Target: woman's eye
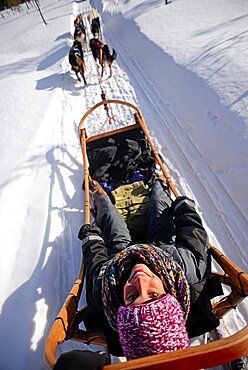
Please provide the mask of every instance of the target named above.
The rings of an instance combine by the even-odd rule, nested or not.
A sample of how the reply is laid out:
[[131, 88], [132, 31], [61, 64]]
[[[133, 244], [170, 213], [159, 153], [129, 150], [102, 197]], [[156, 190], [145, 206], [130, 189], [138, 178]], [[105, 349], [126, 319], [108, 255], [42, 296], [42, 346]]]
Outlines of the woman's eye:
[[155, 292], [152, 292], [148, 295], [152, 298], [154, 298], [158, 297], [159, 293]]
[[127, 299], [129, 302], [133, 302], [137, 297], [137, 295], [131, 294], [133, 295], [129, 295], [127, 298]]

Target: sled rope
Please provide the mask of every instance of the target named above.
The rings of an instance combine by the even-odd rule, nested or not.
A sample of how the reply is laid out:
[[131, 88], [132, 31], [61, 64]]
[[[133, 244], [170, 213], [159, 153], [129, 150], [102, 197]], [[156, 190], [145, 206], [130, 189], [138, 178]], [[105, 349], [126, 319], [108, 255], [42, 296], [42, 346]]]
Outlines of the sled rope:
[[[99, 72], [96, 61], [95, 63], [97, 71], [98, 82], [101, 89], [101, 97], [103, 101], [106, 100], [106, 94], [103, 89], [102, 84], [102, 78]], [[104, 104], [104, 108], [106, 112], [108, 119], [109, 124], [113, 123], [112, 122], [115, 118], [113, 115], [111, 118], [109, 111], [109, 106], [106, 104]]]
[[[103, 89], [102, 84], [102, 77], [98, 69], [98, 66], [96, 61], [93, 57], [94, 60], [97, 73], [97, 75], [98, 83], [101, 89], [101, 97], [103, 101], [106, 100], [106, 95]], [[104, 104], [104, 108], [106, 112], [108, 119], [109, 124], [112, 124], [112, 121], [116, 119], [115, 118], [113, 115], [111, 118], [109, 111], [109, 106], [106, 104]], [[100, 55], [99, 62], [101, 66], [102, 64], [102, 49], [100, 49]]]
[[[97, 64], [95, 60], [94, 60], [97, 73], [97, 75], [98, 83], [101, 89], [101, 97], [103, 101], [106, 100], [106, 95], [102, 87], [102, 78], [99, 72]], [[104, 104], [104, 108], [106, 112], [109, 122], [110, 125], [112, 123], [112, 119], [115, 119], [112, 117], [110, 117], [109, 112], [109, 108], [107, 104]], [[102, 51], [100, 48], [100, 57], [101, 55], [101, 51]]]
[[[113, 116], [111, 117], [109, 113], [109, 107], [105, 102], [104, 107], [104, 108], [106, 112], [108, 119], [110, 125], [112, 122], [113, 119], [114, 121], [115, 117]], [[104, 91], [101, 86], [100, 84], [101, 90], [101, 97], [104, 102], [106, 99], [106, 95]]]

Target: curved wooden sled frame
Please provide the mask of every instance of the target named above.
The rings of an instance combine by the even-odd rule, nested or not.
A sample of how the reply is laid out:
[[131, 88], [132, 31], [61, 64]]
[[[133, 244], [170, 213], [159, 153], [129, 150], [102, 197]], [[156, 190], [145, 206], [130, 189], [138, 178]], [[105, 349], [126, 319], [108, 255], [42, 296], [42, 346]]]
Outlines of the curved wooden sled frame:
[[[153, 152], [155, 160], [160, 166], [169, 184], [171, 192], [176, 196], [179, 195], [170, 178], [152, 142], [145, 122], [140, 110], [132, 104], [121, 100], [105, 100], [98, 103], [88, 110], [81, 120], [78, 129], [79, 134], [84, 166], [85, 192], [85, 223], [90, 223], [89, 174], [87, 163], [86, 142], [92, 140], [108, 136], [112, 133], [123, 132], [138, 127], [142, 128]], [[244, 356], [248, 353], [248, 325], [235, 334], [223, 339], [220, 339], [213, 342], [178, 351], [151, 356], [122, 363], [114, 364], [105, 366], [103, 370], [110, 370], [121, 369], [125, 370], [138, 369], [152, 370], [171, 369], [178, 370], [207, 368], [227, 363]], [[90, 333], [79, 328], [82, 313], [87, 311], [87, 306], [78, 312], [78, 304], [82, 290], [84, 278], [84, 267], [82, 262], [79, 275], [53, 324], [46, 340], [44, 352], [46, 361], [49, 366], [53, 367], [57, 361], [56, 352], [57, 346], [66, 340], [72, 340], [104, 345], [105, 343], [98, 333]], [[212, 255], [224, 272], [222, 273], [212, 273], [219, 276], [223, 284], [228, 285], [231, 289], [231, 293], [227, 296], [212, 305], [215, 312], [218, 318], [222, 318], [225, 314], [238, 305], [248, 294], [248, 274], [243, 271], [215, 247], [210, 245]], [[87, 138], [86, 130], [83, 126], [87, 118], [94, 110], [103, 105], [112, 104], [119, 104], [127, 106], [135, 111], [134, 116], [136, 124], [102, 134]]]

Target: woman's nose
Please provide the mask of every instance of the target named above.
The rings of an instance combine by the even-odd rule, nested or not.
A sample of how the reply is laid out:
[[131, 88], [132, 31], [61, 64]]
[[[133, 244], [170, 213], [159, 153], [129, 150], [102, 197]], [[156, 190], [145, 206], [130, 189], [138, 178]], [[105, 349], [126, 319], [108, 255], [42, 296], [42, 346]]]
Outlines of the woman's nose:
[[136, 287], [139, 289], [142, 289], [147, 286], [148, 282], [146, 276], [142, 275], [138, 275], [140, 276], [136, 276], [133, 281], [133, 284], [137, 286]]
[[137, 278], [135, 282], [136, 288], [138, 292], [138, 296], [136, 300], [135, 299], [135, 304], [141, 304], [145, 302], [149, 299], [147, 291], [147, 281], [141, 278]]

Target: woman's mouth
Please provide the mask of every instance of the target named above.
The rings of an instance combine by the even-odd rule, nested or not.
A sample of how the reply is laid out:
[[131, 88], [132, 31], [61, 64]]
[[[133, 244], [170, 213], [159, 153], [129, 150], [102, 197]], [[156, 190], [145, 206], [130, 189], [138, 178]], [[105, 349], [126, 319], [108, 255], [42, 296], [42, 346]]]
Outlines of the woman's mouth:
[[138, 269], [134, 271], [132, 275], [129, 279], [128, 281], [131, 282], [137, 278], [137, 277], [146, 275], [147, 276], [151, 278], [153, 277], [148, 273], [145, 271], [141, 269]]

